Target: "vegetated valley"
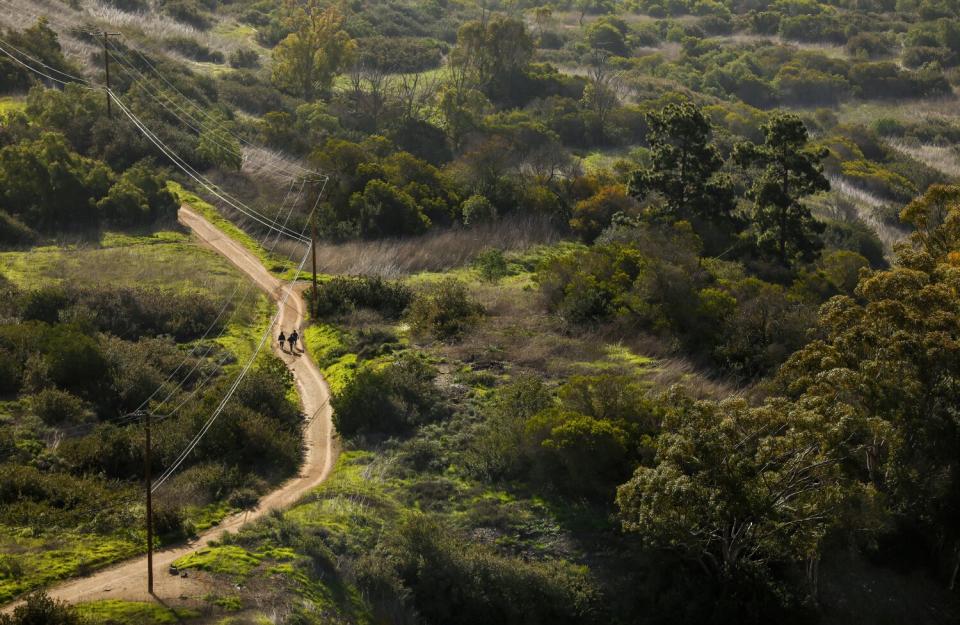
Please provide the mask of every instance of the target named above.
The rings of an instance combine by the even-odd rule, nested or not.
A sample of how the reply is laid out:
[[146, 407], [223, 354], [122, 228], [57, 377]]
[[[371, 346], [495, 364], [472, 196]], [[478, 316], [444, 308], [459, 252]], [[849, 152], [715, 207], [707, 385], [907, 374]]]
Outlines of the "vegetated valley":
[[[0, 606], [1, 625], [156, 623], [278, 624], [697, 623], [956, 623], [960, 618], [960, 114], [960, 8], [952, 0], [483, 0], [0, 0]], [[338, 455], [331, 476], [293, 504], [209, 541], [203, 535], [297, 475], [308, 450], [299, 384], [287, 366], [312, 358], [329, 384]], [[276, 326], [274, 302], [236, 265], [177, 221], [185, 204], [302, 294], [311, 318], [300, 328]], [[145, 556], [145, 467], [152, 473], [156, 548], [190, 545], [192, 550], [155, 576], [181, 584], [177, 593], [133, 594], [98, 583], [108, 566]], [[56, 589], [87, 575], [91, 592], [63, 602]], [[296, 329], [303, 340], [277, 352], [275, 339]]]

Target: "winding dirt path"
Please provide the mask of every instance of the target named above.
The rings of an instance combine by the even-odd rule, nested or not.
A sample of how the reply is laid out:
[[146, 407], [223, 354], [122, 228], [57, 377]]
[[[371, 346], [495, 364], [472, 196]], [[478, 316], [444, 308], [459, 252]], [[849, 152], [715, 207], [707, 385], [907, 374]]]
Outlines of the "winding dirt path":
[[[273, 352], [286, 363], [294, 375], [307, 421], [303, 433], [305, 456], [299, 474], [262, 498], [255, 508], [229, 516], [218, 525], [203, 533], [190, 543], [171, 546], [154, 553], [154, 597], [164, 602], [178, 603], [181, 597], [197, 595], [202, 583], [196, 576], [185, 578], [169, 575], [167, 569], [172, 562], [219, 538], [227, 531], [233, 531], [273, 510], [289, 507], [328, 476], [332, 468], [338, 451], [334, 439], [328, 386], [316, 365], [308, 355], [282, 352], [271, 336]], [[304, 302], [298, 289], [276, 279], [250, 251], [225, 235], [210, 222], [185, 205], [179, 210], [179, 221], [190, 229], [204, 243], [225, 257], [273, 298], [281, 308], [279, 325], [287, 334], [294, 328], [301, 329], [305, 318]], [[70, 580], [48, 589], [50, 597], [71, 603], [109, 599], [152, 600], [146, 589], [146, 555], [106, 568], [87, 577]]]

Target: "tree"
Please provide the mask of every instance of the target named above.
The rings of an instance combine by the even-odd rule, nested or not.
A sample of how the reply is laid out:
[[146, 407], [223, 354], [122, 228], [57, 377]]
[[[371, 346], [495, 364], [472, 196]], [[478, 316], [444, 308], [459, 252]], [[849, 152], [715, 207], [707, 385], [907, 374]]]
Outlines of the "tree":
[[734, 203], [729, 181], [719, 174], [723, 161], [716, 147], [709, 142], [712, 130], [711, 122], [694, 103], [685, 102], [680, 104], [670, 104], [663, 111], [649, 114], [648, 121], [650, 128], [648, 138], [651, 148], [651, 166], [634, 173], [630, 185], [630, 193], [642, 201], [655, 192], [663, 198], [666, 216], [672, 220], [687, 220], [696, 219], [712, 222], [729, 221]]
[[808, 147], [808, 133], [802, 120], [797, 115], [778, 113], [762, 127], [765, 137], [763, 146], [747, 142], [736, 145], [733, 157], [742, 165], [756, 167], [759, 171], [748, 194], [755, 201], [752, 226], [757, 245], [762, 252], [774, 255], [784, 266], [789, 266], [794, 258], [811, 261], [822, 246], [819, 236], [824, 230], [823, 224], [815, 219], [801, 199], [814, 193], [828, 190], [830, 186], [823, 174], [821, 161], [826, 155], [826, 150], [815, 150]]
[[[11, 45], [40, 62], [52, 68], [78, 76], [82, 72], [64, 58], [58, 35], [50, 26], [46, 17], [39, 17], [34, 25], [19, 32], [11, 30], [4, 35]], [[4, 55], [0, 60], [0, 92], [24, 91], [38, 80], [37, 75]], [[55, 86], [51, 80], [41, 79], [50, 86]]]
[[590, 47], [595, 50], [607, 52], [613, 55], [623, 57], [628, 55], [630, 51], [624, 36], [625, 32], [617, 27], [617, 23], [613, 21], [604, 20], [600, 20], [589, 25], [586, 29], [586, 37]]
[[336, 5], [328, 5], [320, 0], [308, 0], [303, 4], [287, 0], [287, 12], [286, 25], [292, 32], [277, 45], [273, 52], [273, 80], [278, 86], [296, 93], [308, 101], [314, 100], [318, 92], [328, 91], [334, 78], [350, 61], [356, 45], [342, 28], [344, 19]]
[[451, 65], [465, 74], [467, 80], [493, 100], [500, 101], [512, 98], [517, 99], [518, 94], [511, 92], [518, 79], [522, 77], [533, 56], [534, 42], [522, 21], [501, 15], [496, 15], [487, 21], [470, 21], [459, 28], [457, 36], [457, 44], [451, 54]]
[[421, 233], [431, 226], [429, 218], [421, 212], [415, 201], [409, 194], [382, 180], [371, 180], [364, 188], [363, 193], [355, 193], [350, 199], [350, 207], [355, 214], [359, 224], [360, 234], [367, 237], [392, 236]]
[[229, 132], [226, 120], [216, 116], [211, 124], [205, 127], [198, 138], [197, 152], [200, 156], [216, 166], [239, 171], [243, 162], [243, 152], [238, 140], [234, 135]]
[[654, 466], [639, 466], [631, 479], [618, 489], [617, 502], [624, 529], [638, 534], [649, 546], [673, 550], [700, 563], [705, 570], [719, 579], [768, 574], [770, 565], [816, 561], [826, 532], [840, 521], [840, 507], [859, 495], [856, 485], [844, 479], [840, 464], [842, 453], [833, 442], [843, 438], [844, 422], [830, 422], [781, 400], [753, 409], [743, 399], [730, 399], [722, 402], [694, 401], [675, 389], [663, 404], [668, 407], [656, 445]]
[[941, 557], [946, 585], [955, 585], [960, 567], [960, 427], [956, 408], [960, 403], [960, 299], [956, 288], [960, 256], [960, 191], [954, 187], [935, 187], [903, 211], [903, 217], [917, 229], [898, 249], [894, 268], [861, 276], [854, 297], [836, 296], [821, 308], [816, 340], [800, 350], [781, 368], [777, 382], [784, 393], [835, 422], [856, 421], [865, 424], [851, 441], [862, 451], [849, 457], [857, 461], [850, 471], [888, 497], [891, 509], [929, 539], [928, 548]]
[[636, 200], [628, 195], [622, 185], [613, 185], [600, 188], [593, 196], [578, 202], [575, 206], [570, 223], [571, 229], [582, 237], [586, 242], [591, 242], [599, 236], [603, 230], [610, 225], [615, 215], [619, 213], [627, 215], [636, 210], [637, 206]]
[[538, 37], [542, 38], [548, 24], [552, 21], [553, 15], [553, 7], [548, 4], [538, 6], [533, 9], [534, 21], [537, 28], [537, 33]]
[[46, 231], [57, 230], [68, 225], [74, 227], [95, 227], [98, 221], [95, 203], [106, 194], [110, 186], [112, 174], [108, 167], [99, 162], [81, 156], [73, 152], [63, 136], [59, 133], [45, 132], [38, 139], [7, 146], [0, 150], [0, 205], [29, 226]]
[[167, 188], [164, 180], [161, 176], [154, 174], [146, 164], [140, 163], [128, 169], [110, 189], [107, 195], [96, 204], [104, 223], [112, 227], [132, 227], [175, 218], [178, 206], [176, 198]]
[[588, 81], [584, 89], [581, 101], [582, 105], [594, 113], [599, 124], [599, 134], [598, 141], [606, 138], [606, 124], [611, 112], [619, 106], [623, 89], [621, 74], [612, 70], [609, 64], [609, 55], [604, 52], [598, 52], [593, 55], [592, 63], [587, 75]]

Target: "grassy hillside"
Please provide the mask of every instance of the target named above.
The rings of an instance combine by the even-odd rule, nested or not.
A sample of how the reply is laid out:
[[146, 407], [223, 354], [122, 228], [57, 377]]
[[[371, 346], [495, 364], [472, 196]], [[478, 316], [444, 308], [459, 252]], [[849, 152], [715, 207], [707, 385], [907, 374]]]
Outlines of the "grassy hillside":
[[[270, 226], [318, 234], [319, 288], [304, 339], [333, 390], [334, 422], [344, 451], [330, 480], [298, 504], [180, 560], [209, 590], [162, 606], [106, 601], [79, 609], [91, 622], [354, 623], [953, 623], [958, 615], [960, 444], [956, 415], [960, 330], [958, 295], [960, 12], [944, 0], [640, 0], [498, 3], [445, 0], [272, 1], [0, 0], [1, 44], [22, 63], [0, 59], [0, 283], [0, 378], [15, 380], [0, 391], [0, 537], [0, 599], [143, 549], [138, 506], [126, 501], [137, 483], [139, 425], [111, 421], [140, 404], [160, 384], [184, 410], [161, 426], [162, 460], [170, 460], [202, 422], [262, 328], [270, 304], [254, 295], [216, 315], [237, 284], [229, 266], [170, 226], [178, 202], [186, 201], [286, 279], [307, 249], [292, 236], [271, 236]], [[275, 360], [263, 358], [216, 434], [178, 478], [162, 513], [166, 540], [176, 540], [245, 505], [295, 470], [300, 450], [292, 382]], [[101, 29], [120, 34], [109, 47], [115, 119], [105, 117]], [[63, 373], [63, 344], [78, 353], [105, 372], [95, 380]], [[89, 521], [80, 510], [99, 498], [119, 505]], [[82, 83], [59, 86], [22, 65]], [[199, 375], [176, 376], [183, 357]]]

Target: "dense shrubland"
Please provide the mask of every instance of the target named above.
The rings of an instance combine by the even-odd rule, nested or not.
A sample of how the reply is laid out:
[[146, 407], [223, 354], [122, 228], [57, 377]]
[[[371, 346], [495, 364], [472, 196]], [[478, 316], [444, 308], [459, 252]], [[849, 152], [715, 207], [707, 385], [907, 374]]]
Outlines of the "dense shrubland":
[[[335, 424], [349, 450], [333, 487], [229, 541], [251, 550], [283, 545], [296, 551], [289, 591], [309, 599], [287, 604], [289, 623], [312, 623], [333, 611], [316, 588], [332, 589], [345, 620], [405, 623], [542, 622], [734, 623], [899, 620], [873, 597], [885, 592], [901, 605], [917, 606], [903, 579], [923, 579], [945, 623], [956, 614], [958, 488], [955, 353], [960, 201], [949, 167], [915, 156], [927, 147], [948, 151], [960, 135], [954, 116], [912, 112], [950, 98], [960, 79], [960, 37], [954, 4], [936, 0], [594, 1], [488, 7], [440, 2], [273, 3], [176, 0], [158, 5], [169, 16], [209, 32], [222, 12], [257, 30], [229, 56], [193, 39], [167, 38], [160, 46], [194, 60], [231, 65], [210, 73], [151, 53], [146, 58], [216, 121], [193, 133], [155, 98], [171, 92], [120, 71], [115, 89], [189, 164], [245, 188], [253, 185], [238, 137], [302, 159], [332, 175], [319, 208], [321, 237], [355, 246], [445, 230], [461, 236], [532, 214], [574, 241], [520, 255], [489, 248], [451, 277], [332, 276], [307, 295], [323, 332], [316, 354], [332, 383]], [[0, 496], [10, 500], [6, 525], [28, 524], [40, 512], [68, 527], [82, 522], [81, 501], [115, 501], [129, 491], [140, 465], [138, 425], [112, 425], [104, 416], [132, 409], [164, 379], [217, 312], [211, 301], [145, 289], [40, 288], [24, 293], [0, 302], [0, 390], [12, 398], [11, 418], [0, 427]], [[104, 123], [101, 97], [71, 87], [29, 92], [24, 113], [8, 113], [0, 130], [0, 182], [31, 165], [29, 184], [0, 186], [0, 239], [23, 245], [56, 235], [66, 213], [87, 228], [138, 228], [171, 218], [174, 205], [144, 143], [129, 126]], [[168, 535], [191, 529], [179, 509], [218, 501], [240, 506], [297, 465], [297, 415], [281, 365], [268, 359], [241, 389], [224, 422], [199, 448], [162, 517]], [[214, 379], [199, 404], [158, 425], [159, 459], [175, 454], [222, 390], [230, 356], [218, 348], [187, 361]], [[53, 67], [75, 70], [43, 24], [8, 36]], [[12, 64], [0, 63], [3, 91], [24, 91], [32, 81]], [[910, 234], [895, 250], [872, 229], [893, 226]], [[65, 187], [51, 183], [55, 163], [67, 172]], [[673, 359], [684, 359], [672, 378], [661, 371]], [[883, 111], [863, 122], [860, 105]], [[73, 427], [54, 450], [46, 442]]]
[[[217, 402], [226, 387], [233, 356], [204, 335], [209, 326], [216, 337], [231, 314], [219, 316], [216, 303], [204, 297], [139, 289], [82, 288], [49, 288], [21, 293], [8, 286], [6, 296], [14, 299], [0, 328], [0, 354], [7, 419], [2, 425], [3, 439], [18, 441], [15, 447], [3, 446], [3, 492], [7, 493], [2, 523], [10, 527], [31, 526], [42, 517], [31, 514], [41, 509], [47, 521], [66, 528], [80, 522], [97, 501], [114, 502], [128, 495], [142, 471], [142, 423], [121, 417], [153, 399], [161, 413], [169, 412], [196, 391], [200, 401], [185, 404], [174, 415], [155, 424], [154, 454], [157, 471], [169, 464]], [[259, 491], [264, 483], [291, 473], [299, 461], [299, 410], [285, 398], [292, 382], [282, 365], [265, 356], [259, 367], [246, 378], [213, 437], [198, 446], [185, 473], [177, 477], [179, 497], [170, 503], [175, 506], [204, 505], [242, 488]], [[190, 492], [213, 476], [217, 485], [212, 492]], [[202, 339], [190, 348], [176, 345]], [[128, 515], [122, 506], [111, 514]], [[210, 475], [192, 475], [201, 469]]]

